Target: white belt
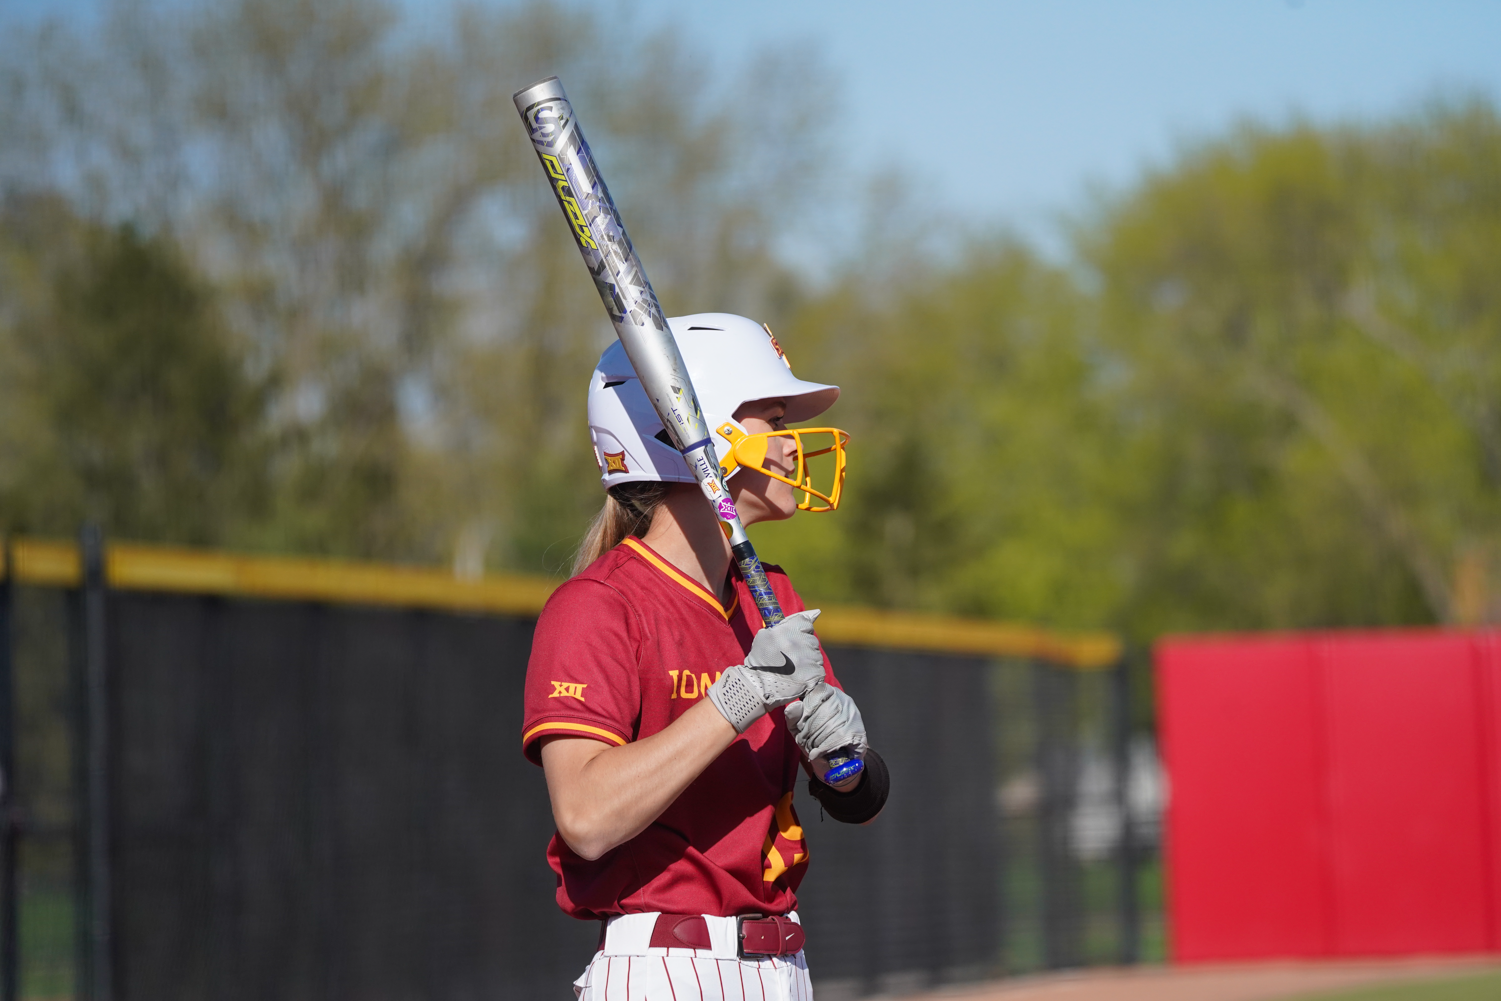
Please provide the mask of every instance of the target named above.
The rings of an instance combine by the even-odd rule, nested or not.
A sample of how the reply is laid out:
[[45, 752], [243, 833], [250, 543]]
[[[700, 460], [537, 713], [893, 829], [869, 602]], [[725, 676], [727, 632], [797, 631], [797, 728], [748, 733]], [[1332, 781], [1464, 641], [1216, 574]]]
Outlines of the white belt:
[[[651, 948], [649, 944], [660, 912], [623, 914], [608, 920], [600, 953], [609, 956], [667, 955], [669, 950], [662, 948]], [[710, 950], [692, 950], [685, 947], [682, 951], [702, 955], [707, 952], [715, 959], [739, 959], [737, 917], [703, 915], [712, 946]], [[800, 924], [798, 914], [794, 911], [784, 916]]]

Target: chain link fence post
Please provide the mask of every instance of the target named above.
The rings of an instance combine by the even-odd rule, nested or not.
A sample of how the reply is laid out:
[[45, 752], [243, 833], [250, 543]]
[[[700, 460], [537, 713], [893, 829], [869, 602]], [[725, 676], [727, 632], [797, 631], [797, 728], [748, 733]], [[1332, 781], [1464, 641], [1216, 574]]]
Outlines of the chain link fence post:
[[15, 791], [15, 733], [17, 718], [15, 710], [13, 656], [13, 577], [9, 539], [0, 544], [0, 1001], [17, 1001], [19, 993], [18, 904], [17, 826]]
[[1118, 896], [1120, 931], [1120, 962], [1127, 965], [1138, 963], [1141, 957], [1140, 914], [1137, 880], [1137, 860], [1136, 829], [1131, 793], [1131, 656], [1123, 654], [1112, 671], [1113, 749], [1116, 795], [1120, 821], [1118, 848]]
[[83, 727], [83, 845], [80, 924], [82, 944], [82, 992], [87, 1001], [113, 1001], [112, 911], [110, 849], [110, 743], [107, 647], [107, 583], [105, 573], [105, 549], [102, 531], [95, 525], [87, 525], [80, 534], [80, 554], [82, 567]]
[[1034, 693], [1038, 720], [1037, 769], [1040, 779], [1039, 826], [1039, 862], [1042, 884], [1042, 940], [1044, 966], [1053, 970], [1081, 965], [1083, 959], [1082, 936], [1083, 905], [1079, 868], [1072, 851], [1071, 824], [1074, 814], [1079, 775], [1079, 752], [1077, 734], [1077, 678], [1074, 672], [1065, 671], [1039, 660], [1034, 662]]

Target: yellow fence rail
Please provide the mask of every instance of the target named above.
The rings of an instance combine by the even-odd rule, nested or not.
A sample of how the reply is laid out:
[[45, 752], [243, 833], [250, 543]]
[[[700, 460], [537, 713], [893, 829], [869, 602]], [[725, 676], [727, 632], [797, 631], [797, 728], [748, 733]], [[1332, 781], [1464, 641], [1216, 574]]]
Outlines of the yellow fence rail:
[[[382, 606], [417, 607], [480, 613], [529, 616], [537, 615], [559, 582], [548, 578], [517, 575], [489, 575], [476, 579], [462, 579], [442, 570], [357, 561], [249, 555], [195, 549], [110, 542], [105, 547], [105, 578], [110, 587], [127, 590]], [[1110, 633], [1064, 633], [1002, 622], [857, 607], [825, 606], [817, 628], [821, 639], [832, 644], [983, 656], [1033, 658], [1082, 669], [1111, 667], [1121, 656], [1121, 641]], [[81, 554], [73, 542], [23, 537], [8, 540], [9, 567], [16, 583], [67, 588], [79, 586], [82, 577]]]

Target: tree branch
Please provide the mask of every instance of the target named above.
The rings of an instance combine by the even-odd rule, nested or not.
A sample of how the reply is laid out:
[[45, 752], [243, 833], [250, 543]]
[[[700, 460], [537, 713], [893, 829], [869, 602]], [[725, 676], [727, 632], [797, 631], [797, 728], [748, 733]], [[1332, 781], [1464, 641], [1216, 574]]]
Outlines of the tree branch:
[[1501, 488], [1501, 417], [1493, 400], [1482, 393], [1476, 402], [1471, 394], [1457, 391], [1446, 371], [1433, 357], [1421, 340], [1385, 315], [1377, 306], [1370, 285], [1366, 283], [1352, 287], [1342, 299], [1340, 311], [1368, 339], [1386, 348], [1403, 360], [1421, 371], [1443, 400], [1456, 411], [1461, 422], [1468, 427], [1478, 440], [1487, 478], [1493, 486]]
[[1320, 443], [1333, 459], [1337, 470], [1358, 501], [1414, 575], [1432, 612], [1441, 622], [1452, 619], [1452, 595], [1448, 579], [1439, 560], [1419, 536], [1397, 502], [1389, 496], [1363, 453], [1345, 434], [1318, 400], [1290, 379], [1258, 367], [1251, 370], [1251, 385], [1264, 397], [1287, 410], [1304, 430]]

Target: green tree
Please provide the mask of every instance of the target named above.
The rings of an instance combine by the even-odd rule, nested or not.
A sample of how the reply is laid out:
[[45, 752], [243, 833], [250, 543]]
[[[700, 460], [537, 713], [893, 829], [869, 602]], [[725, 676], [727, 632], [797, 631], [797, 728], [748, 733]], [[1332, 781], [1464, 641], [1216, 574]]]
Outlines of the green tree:
[[1438, 106], [1384, 126], [1320, 129], [1302, 124], [1278, 131], [1252, 127], [1191, 152], [1102, 213], [1083, 241], [1101, 286], [1102, 329], [1131, 381], [1130, 404], [1150, 443], [1153, 489], [1134, 547], [1143, 582], [1137, 613], [1152, 622], [1260, 626], [1476, 620], [1498, 614], [1486, 582], [1495, 576], [1501, 497], [1495, 462], [1501, 392], [1501, 287], [1492, 279], [1501, 226], [1501, 181], [1493, 168], [1501, 145], [1501, 122], [1488, 105]]
[[[799, 50], [771, 54], [733, 74], [694, 59], [675, 33], [645, 31], [625, 12], [602, 14], [541, 1], [499, 9], [457, 7], [433, 30], [417, 31], [383, 0], [253, 0], [182, 6], [141, 1], [112, 3], [95, 34], [54, 26], [16, 32], [0, 71], [9, 101], [0, 107], [0, 188], [57, 192], [88, 219], [131, 220], [173, 235], [216, 286], [254, 374], [266, 384], [270, 512], [245, 539], [259, 548], [430, 560], [464, 552], [458, 563], [557, 571], [601, 498], [583, 421], [583, 388], [610, 333], [510, 101], [515, 89], [554, 72], [566, 80], [663, 301], [672, 312], [733, 308], [758, 315], [790, 307], [798, 288], [773, 248], [820, 178], [820, 110], [791, 96], [822, 83], [818, 60]], [[599, 57], [623, 49], [631, 60]]]
[[1075, 262], [1052, 268], [1015, 243], [977, 244], [956, 255], [859, 271], [802, 309], [781, 337], [805, 375], [841, 382], [846, 394], [828, 419], [853, 431], [848, 499], [841, 512], [756, 530], [766, 549], [826, 598], [950, 610], [1068, 625], [1111, 625], [1146, 640], [1168, 629], [1272, 628], [1501, 620], [1501, 286], [1494, 279], [1501, 238], [1501, 121], [1488, 104], [1435, 105], [1381, 125], [1244, 127], [1186, 152], [1077, 221]]
[[[1383, 123], [1241, 127], [1192, 147], [1076, 219], [1073, 260], [1053, 265], [1013, 238], [923, 224], [889, 178], [875, 185], [859, 249], [827, 285], [814, 287], [779, 249], [819, 194], [826, 107], [793, 98], [832, 90], [816, 59], [788, 50], [733, 74], [695, 59], [676, 34], [646, 31], [630, 18], [539, 1], [501, 9], [459, 8], [435, 30], [419, 33], [382, 0], [249, 0], [182, 7], [120, 0], [92, 35], [54, 26], [8, 33], [0, 66], [0, 187], [12, 207], [0, 257], [0, 496], [9, 523], [70, 530], [89, 513], [151, 537], [227, 539], [262, 548], [429, 560], [454, 557], [456, 567], [560, 571], [600, 496], [583, 420], [584, 379], [611, 335], [510, 103], [514, 89], [552, 72], [564, 78], [668, 312], [732, 309], [771, 321], [802, 374], [846, 387], [829, 421], [853, 431], [848, 499], [840, 512], [757, 529], [767, 553], [823, 598], [1125, 629], [1144, 639], [1164, 630], [1501, 620], [1501, 194], [1501, 119], [1486, 101], [1435, 104]], [[170, 364], [195, 377], [122, 397], [98, 391], [104, 375]], [[229, 469], [254, 471], [198, 521], [180, 505], [192, 477], [223, 491]], [[224, 385], [222, 415], [182, 386]], [[114, 423], [89, 408], [109, 398]], [[181, 439], [181, 455], [147, 446]]]
[[1110, 552], [1121, 532], [1114, 513], [1123, 484], [1112, 479], [1112, 457], [1121, 447], [1091, 354], [1088, 303], [1064, 271], [1046, 264], [1013, 240], [971, 246], [951, 272], [911, 272], [898, 292], [876, 293], [857, 278], [800, 313], [785, 335], [786, 347], [805, 377], [840, 382], [845, 393], [827, 419], [852, 431], [848, 500], [840, 511], [758, 529], [771, 559], [783, 560], [819, 592], [845, 600], [1077, 625], [1100, 623], [1119, 605], [1125, 582]]
[[0, 222], [6, 265], [0, 286], [11, 309], [5, 329], [7, 408], [15, 414], [0, 474], [0, 514], [7, 529], [68, 535], [87, 519], [123, 537], [203, 544], [229, 542], [251, 522], [264, 498], [262, 457], [256, 449], [260, 402], [235, 341], [220, 318], [211, 292], [185, 265], [178, 250], [163, 237], [145, 237], [129, 227], [105, 230], [77, 222], [55, 201], [12, 206]]

